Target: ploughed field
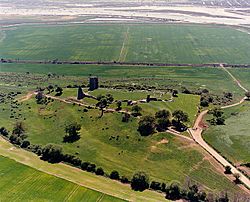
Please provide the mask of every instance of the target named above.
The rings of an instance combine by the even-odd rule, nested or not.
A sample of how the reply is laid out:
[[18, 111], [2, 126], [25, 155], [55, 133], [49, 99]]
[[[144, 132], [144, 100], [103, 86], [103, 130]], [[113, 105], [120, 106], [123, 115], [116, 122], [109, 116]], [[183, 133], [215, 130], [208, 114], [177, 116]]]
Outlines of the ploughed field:
[[67, 60], [102, 61], [151, 62], [168, 63], [218, 63], [222, 62], [227, 63], [250, 63], [250, 53], [246, 50], [250, 49], [250, 35], [231, 28], [226, 27], [198, 25], [110, 25], [92, 25], [56, 25], [22, 26], [2, 29], [0, 36], [0, 54], [1, 58], [21, 59], [54, 60], [52, 59]]
[[0, 156], [0, 171], [1, 175], [0, 186], [1, 187], [0, 194], [1, 201], [82, 201], [82, 200], [91, 202], [95, 201], [106, 202], [120, 202], [125, 201], [118, 198], [114, 197], [92, 190], [59, 178], [52, 176], [36, 170], [27, 166], [16, 162], [7, 158]]

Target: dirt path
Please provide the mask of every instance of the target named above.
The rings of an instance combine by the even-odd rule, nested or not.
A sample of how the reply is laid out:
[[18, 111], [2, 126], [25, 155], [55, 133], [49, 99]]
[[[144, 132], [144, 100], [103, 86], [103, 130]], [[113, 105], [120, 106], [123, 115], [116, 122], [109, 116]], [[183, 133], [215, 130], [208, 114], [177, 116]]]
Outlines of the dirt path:
[[235, 78], [231, 73], [232, 72], [230, 72], [225, 68], [223, 64], [220, 64], [220, 67], [229, 74], [235, 83], [242, 89], [246, 92], [248, 92], [248, 90], [244, 87], [241, 85], [240, 81]]
[[[204, 116], [207, 114], [208, 110], [205, 110], [199, 114], [194, 124], [193, 128], [189, 128], [188, 130], [189, 132], [192, 136], [196, 143], [197, 143], [203, 148], [214, 158], [225, 167], [226, 166], [230, 166], [233, 174], [237, 174], [240, 176], [240, 180], [249, 190], [250, 188], [250, 179], [247, 177], [233, 165], [230, 163], [216, 151], [209, 145], [206, 143], [202, 137], [203, 128], [202, 127], [203, 124], [201, 124], [203, 121]], [[247, 92], [248, 90], [244, 87], [242, 86], [240, 82], [221, 64], [221, 66], [223, 69], [225, 71], [230, 75], [234, 82], [242, 89]], [[242, 104], [245, 100], [245, 98], [243, 98], [240, 102], [230, 105], [222, 107], [221, 108], [223, 109], [233, 107]]]
[[120, 62], [124, 62], [126, 58], [127, 53], [128, 52], [126, 47], [125, 49], [127, 42], [128, 44], [129, 36], [129, 27], [128, 27], [126, 32], [125, 35], [122, 47], [120, 53], [120, 55], [118, 61]]

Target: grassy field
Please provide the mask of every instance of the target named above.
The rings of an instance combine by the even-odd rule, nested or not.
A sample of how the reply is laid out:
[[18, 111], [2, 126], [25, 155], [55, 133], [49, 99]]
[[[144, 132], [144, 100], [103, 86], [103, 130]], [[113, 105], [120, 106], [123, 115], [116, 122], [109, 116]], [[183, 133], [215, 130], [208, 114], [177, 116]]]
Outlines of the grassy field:
[[119, 25], [71, 25], [57, 26], [53, 25], [45, 26], [23, 26], [15, 28], [2, 30], [5, 34], [0, 41], [0, 55], [5, 58], [36, 59], [46, 60], [49, 59], [74, 60], [107, 60], [145, 62], [186, 63], [210, 63], [214, 62], [237, 63], [250, 63], [250, 57], [249, 52], [244, 51], [250, 49], [250, 37], [248, 34], [226, 27], [204, 26], [200, 25]]
[[[190, 143], [166, 133], [158, 133], [148, 137], [141, 137], [137, 131], [137, 119], [133, 117], [129, 123], [125, 123], [121, 122], [121, 114], [115, 113], [106, 113], [102, 118], [98, 118], [100, 112], [96, 110], [90, 110], [84, 113], [82, 107], [56, 102], [51, 103], [46, 107], [37, 105], [33, 99], [28, 101], [23, 102], [16, 111], [18, 119], [23, 121], [27, 130], [28, 139], [31, 143], [44, 145], [48, 143], [54, 143], [62, 146], [65, 153], [70, 153], [79, 157], [84, 161], [89, 161], [104, 168], [107, 173], [117, 169], [121, 175], [125, 175], [129, 177], [137, 170], [142, 170], [148, 173], [152, 179], [169, 183], [173, 181], [177, 181], [183, 183], [187, 180], [187, 176], [191, 176], [191, 180], [203, 185], [207, 190], [216, 192], [228, 189], [234, 192], [236, 187], [224, 177], [217, 173], [209, 163], [202, 167], [198, 166], [203, 162], [209, 162], [204, 159], [204, 155], [197, 145], [188, 146]], [[65, 124], [72, 121], [77, 121], [82, 125], [81, 134], [81, 139], [74, 143], [63, 143], [62, 141], [65, 134], [64, 130]], [[9, 119], [11, 112], [7, 104], [2, 104], [0, 110], [6, 109], [1, 113], [0, 120], [1, 124], [11, 130], [15, 119]], [[212, 183], [211, 179], [217, 180], [217, 184]], [[164, 143], [160, 143], [164, 139]]]
[[250, 79], [249, 81], [250, 75], [250, 69], [248, 68], [230, 68], [229, 71], [241, 82], [243, 86], [250, 90]]
[[248, 129], [249, 124], [250, 110], [250, 104], [248, 101], [243, 104], [239, 106], [232, 108], [224, 110], [226, 118], [225, 125], [219, 126], [212, 126], [205, 132], [203, 136], [208, 143], [210, 144], [229, 160], [235, 163], [245, 163], [250, 162], [250, 133]]
[[[0, 64], [0, 71], [2, 74], [10, 72], [21, 73], [31, 72], [29, 73], [43, 74], [54, 73], [59, 75], [74, 76], [78, 78], [71, 78], [71, 80], [77, 80], [79, 86], [81, 79], [86, 82], [86, 77], [90, 74], [99, 76], [101, 84], [105, 81], [109, 80], [109, 84], [123, 84], [132, 83], [140, 85], [145, 85], [160, 86], [164, 88], [175, 88], [180, 89], [184, 87], [192, 90], [196, 90], [202, 88], [208, 88], [212, 93], [221, 94], [224, 92], [232, 92], [236, 97], [240, 98], [244, 92], [235, 85], [230, 76], [221, 69], [215, 68], [171, 67], [137, 67], [103, 66], [59, 65], [42, 65], [10, 64]], [[64, 85], [67, 85], [67, 80], [65, 79]], [[55, 78], [52, 82], [56, 82]], [[13, 74], [9, 75], [13, 77]]]
[[101, 193], [84, 187], [62, 179], [52, 176], [36, 170], [27, 166], [16, 162], [16, 161], [0, 156], [0, 169], [1, 175], [0, 188], [1, 186], [0, 195], [0, 200], [3, 201], [68, 201], [80, 201], [82, 200], [90, 202], [98, 201], [103, 202], [120, 202], [124, 201], [124, 200]]

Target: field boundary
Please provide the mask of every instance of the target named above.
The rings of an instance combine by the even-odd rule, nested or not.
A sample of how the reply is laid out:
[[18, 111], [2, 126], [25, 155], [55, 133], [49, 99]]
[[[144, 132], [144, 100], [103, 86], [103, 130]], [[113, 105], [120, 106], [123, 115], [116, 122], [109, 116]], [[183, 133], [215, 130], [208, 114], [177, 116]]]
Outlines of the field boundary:
[[57, 60], [33, 60], [13, 59], [7, 59], [1, 58], [0, 63], [5, 63], [26, 64], [46, 64], [63, 65], [67, 64], [76, 65], [101, 65], [122, 66], [143, 66], [164, 67], [213, 67], [221, 67], [222, 64], [226, 69], [226, 67], [241, 68], [250, 68], [250, 64], [237, 64], [217, 63], [202, 63], [198, 64], [186, 63], [162, 63], [134, 62], [130, 62], [110, 61], [83, 61], [63, 60], [62, 61], [55, 59]]

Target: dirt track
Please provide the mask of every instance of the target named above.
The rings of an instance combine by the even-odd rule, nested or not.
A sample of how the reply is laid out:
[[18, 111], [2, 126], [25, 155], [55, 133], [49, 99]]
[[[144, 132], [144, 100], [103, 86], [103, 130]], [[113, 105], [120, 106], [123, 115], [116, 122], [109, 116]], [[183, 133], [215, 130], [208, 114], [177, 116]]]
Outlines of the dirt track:
[[[206, 143], [202, 137], [203, 127], [202, 129], [202, 124], [204, 116], [207, 114], [208, 110], [204, 110], [206, 111], [201, 112], [198, 116], [193, 127], [188, 129], [189, 132], [192, 136], [194, 140], [212, 156], [220, 163], [225, 167], [226, 166], [230, 166], [233, 174], [239, 174], [240, 178], [240, 180], [248, 189], [249, 191], [250, 187], [250, 179], [247, 177], [240, 171], [234, 166], [230, 163], [216, 151], [209, 145]], [[240, 88], [247, 92], [248, 90], [241, 85], [240, 81], [239, 81], [221, 64], [220, 66], [228, 73]], [[240, 102], [230, 105], [222, 107], [221, 108], [223, 109], [233, 107], [242, 104], [245, 100], [245, 98], [243, 98]]]

